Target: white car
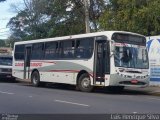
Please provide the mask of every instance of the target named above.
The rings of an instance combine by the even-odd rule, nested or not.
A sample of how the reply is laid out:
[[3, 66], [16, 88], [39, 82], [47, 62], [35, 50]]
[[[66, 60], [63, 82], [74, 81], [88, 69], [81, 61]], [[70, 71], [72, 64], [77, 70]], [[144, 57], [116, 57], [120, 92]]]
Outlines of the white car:
[[6, 55], [0, 55], [0, 78], [2, 78], [7, 79], [5, 78], [10, 79], [14, 79], [12, 80], [16, 79], [12, 76], [12, 56]]

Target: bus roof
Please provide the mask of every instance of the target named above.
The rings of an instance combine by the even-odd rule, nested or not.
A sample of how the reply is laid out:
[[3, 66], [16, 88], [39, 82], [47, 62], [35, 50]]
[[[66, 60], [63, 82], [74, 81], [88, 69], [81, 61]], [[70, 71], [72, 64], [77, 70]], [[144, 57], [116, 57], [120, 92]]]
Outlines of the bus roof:
[[144, 37], [146, 36], [143, 36], [143, 35], [131, 32], [121, 31], [103, 31], [101, 32], [88, 33], [84, 34], [73, 35], [58, 37], [50, 38], [38, 39], [25, 41], [15, 42], [15, 45], [20, 44], [26, 44], [39, 42], [54, 41], [61, 40], [70, 39], [74, 39], [86, 37], [91, 37], [104, 35], [108, 36], [106, 37], [111, 40], [111, 38], [114, 32], [115, 33], [124, 33], [129, 34], [136, 35]]

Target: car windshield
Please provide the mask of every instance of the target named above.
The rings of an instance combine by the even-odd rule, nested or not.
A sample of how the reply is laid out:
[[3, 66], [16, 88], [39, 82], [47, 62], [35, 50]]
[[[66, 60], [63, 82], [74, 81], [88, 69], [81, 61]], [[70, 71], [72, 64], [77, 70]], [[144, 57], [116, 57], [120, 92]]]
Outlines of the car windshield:
[[148, 59], [147, 51], [145, 47], [141, 47], [137, 46], [138, 47], [133, 46], [135, 47], [132, 46], [128, 47], [130, 46], [116, 46], [115, 49], [115, 65], [116, 67], [120, 67], [135, 68], [148, 69], [149, 66]]
[[8, 57], [0, 57], [0, 65], [3, 65], [12, 66], [12, 58]]

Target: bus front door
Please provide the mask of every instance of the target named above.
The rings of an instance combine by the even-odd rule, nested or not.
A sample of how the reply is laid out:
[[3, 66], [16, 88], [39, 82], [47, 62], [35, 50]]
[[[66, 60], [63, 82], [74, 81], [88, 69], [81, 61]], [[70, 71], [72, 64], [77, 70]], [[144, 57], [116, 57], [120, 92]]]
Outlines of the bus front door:
[[108, 75], [109, 71], [109, 59], [107, 58], [111, 58], [109, 56], [109, 52], [107, 52], [109, 49], [109, 44], [107, 40], [97, 40], [95, 43], [95, 55], [94, 70], [94, 84], [97, 85], [102, 85], [102, 87], [105, 83], [104, 84], [105, 80], [105, 76], [106, 72]]
[[25, 47], [25, 51], [24, 64], [24, 79], [29, 79], [30, 69], [30, 65], [31, 51], [31, 46], [27, 46]]

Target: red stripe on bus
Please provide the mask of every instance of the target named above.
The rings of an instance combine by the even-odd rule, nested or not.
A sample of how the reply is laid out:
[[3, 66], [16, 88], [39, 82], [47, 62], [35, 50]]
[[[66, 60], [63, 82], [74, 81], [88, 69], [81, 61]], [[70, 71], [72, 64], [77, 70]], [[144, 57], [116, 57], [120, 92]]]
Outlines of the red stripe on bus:
[[[46, 63], [50, 63], [57, 64], [55, 62], [41, 61], [42, 62], [38, 61], [32, 61], [30, 64], [31, 67], [39, 67], [37, 66], [42, 67], [43, 65], [41, 64]], [[24, 62], [20, 62], [22, 63], [19, 62], [14, 64], [16, 65], [14, 66], [24, 66]]]
[[47, 72], [74, 72], [78, 73], [80, 71], [76, 70], [50, 70]]
[[36, 62], [47, 63], [52, 63], [56, 64], [56, 62], [48, 61], [31, 61], [32, 64], [32, 62]]

